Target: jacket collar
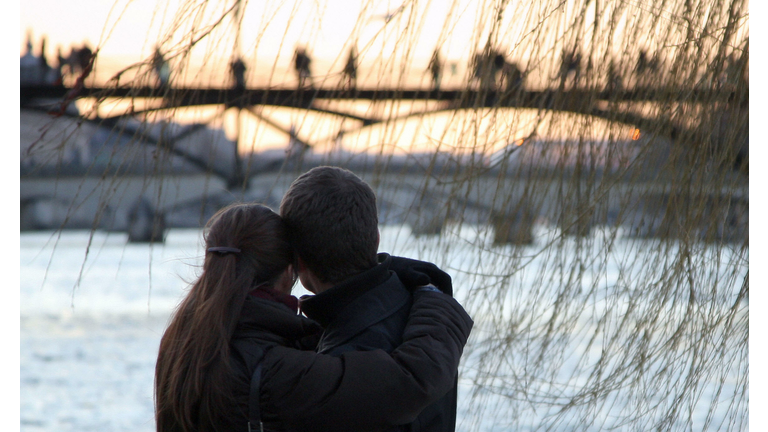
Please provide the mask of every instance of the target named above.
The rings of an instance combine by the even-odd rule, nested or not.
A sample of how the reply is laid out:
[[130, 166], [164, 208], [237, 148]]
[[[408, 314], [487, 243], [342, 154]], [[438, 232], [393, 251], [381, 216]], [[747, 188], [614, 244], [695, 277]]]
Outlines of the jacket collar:
[[390, 277], [389, 269], [391, 258], [387, 253], [379, 253], [377, 257], [379, 264], [364, 272], [350, 278], [317, 295], [311, 296], [303, 296], [299, 301], [301, 311], [308, 317], [316, 321], [324, 327], [328, 326], [350, 303], [370, 290], [386, 282]]
[[[324, 330], [317, 347], [317, 352], [328, 353], [341, 347], [378, 323], [384, 321], [390, 321], [389, 316], [401, 312], [403, 307], [407, 305], [411, 299], [411, 295], [394, 272], [390, 272], [390, 277], [383, 283], [359, 296], [347, 305]], [[368, 347], [379, 348], [386, 348], [382, 346], [377, 346], [368, 336], [358, 340], [356, 347], [362, 347], [364, 341], [374, 343]], [[396, 331], [396, 336], [400, 335], [401, 331]], [[384, 331], [382, 327], [377, 331]]]

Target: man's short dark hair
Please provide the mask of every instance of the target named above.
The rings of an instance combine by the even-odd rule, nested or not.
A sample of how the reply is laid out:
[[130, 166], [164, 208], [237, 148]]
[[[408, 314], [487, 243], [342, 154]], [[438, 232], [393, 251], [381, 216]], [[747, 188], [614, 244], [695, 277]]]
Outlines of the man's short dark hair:
[[298, 255], [321, 282], [335, 284], [375, 266], [378, 243], [378, 219], [375, 194], [370, 186], [350, 171], [336, 167], [323, 166], [314, 168], [297, 178], [288, 189], [281, 203], [280, 213], [288, 225], [293, 244]]

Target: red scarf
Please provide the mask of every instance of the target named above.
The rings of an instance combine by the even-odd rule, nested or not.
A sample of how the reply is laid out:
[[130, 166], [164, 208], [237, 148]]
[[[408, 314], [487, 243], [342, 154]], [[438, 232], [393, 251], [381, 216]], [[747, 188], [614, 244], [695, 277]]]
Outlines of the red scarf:
[[263, 286], [258, 286], [248, 293], [258, 298], [274, 301], [285, 305], [298, 314], [298, 307], [299, 303], [297, 298], [291, 295], [285, 294], [274, 289]]

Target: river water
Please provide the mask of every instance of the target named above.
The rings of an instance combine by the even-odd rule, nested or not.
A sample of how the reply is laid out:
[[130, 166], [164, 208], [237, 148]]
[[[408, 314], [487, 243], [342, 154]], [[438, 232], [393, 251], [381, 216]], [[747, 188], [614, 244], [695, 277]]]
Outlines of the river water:
[[[170, 230], [165, 243], [161, 245], [128, 244], [125, 234], [77, 231], [22, 233], [20, 254], [21, 298], [20, 415], [22, 431], [116, 431], [145, 432], [154, 429], [152, 391], [154, 367], [159, 341], [171, 312], [185, 292], [187, 281], [194, 279], [202, 254], [200, 230]], [[481, 344], [473, 348], [468, 346], [463, 360], [460, 399], [458, 430], [530, 430], [552, 413], [537, 411], [532, 401], [510, 405], [499, 400], [511, 397], [498, 392], [474, 392], [484, 355]], [[453, 268], [478, 268], [482, 266], [464, 248], [446, 248], [447, 242], [434, 237], [413, 237], [407, 227], [382, 227], [381, 251], [444, 263]], [[722, 396], [706, 385], [701, 387], [691, 410], [692, 424], [704, 425], [711, 401], [723, 400], [722, 407], [714, 409], [714, 424], [733, 422], [733, 394], [738, 391], [742, 368], [724, 366]], [[473, 335], [476, 341], [492, 341], [488, 302], [472, 301], [489, 285], [476, 277], [469, 279], [459, 276], [454, 278], [457, 297], [473, 315], [476, 325]], [[484, 229], [470, 226], [452, 240], [457, 245], [471, 240], [476, 251], [488, 233]], [[569, 376], [562, 380], [570, 386], [586, 382], [587, 376]], [[522, 274], [518, 283], [534, 288], [538, 282]], [[521, 368], [531, 362], [515, 364], [512, 359], [510, 368]], [[556, 430], [572, 430], [565, 421]], [[610, 268], [605, 273], [609, 279], [618, 271]], [[601, 430], [598, 422], [584, 430]], [[482, 407], [467, 403], [471, 399], [482, 402]], [[488, 244], [487, 253], [501, 253]], [[514, 316], [515, 310], [503, 312], [504, 317]], [[300, 286], [293, 293], [299, 295], [306, 293]], [[527, 266], [541, 265], [535, 258]], [[744, 409], [737, 406], [735, 410], [743, 415]], [[519, 353], [509, 355], [520, 361]], [[730, 293], [723, 302], [732, 300]], [[607, 416], [613, 415], [609, 406]]]

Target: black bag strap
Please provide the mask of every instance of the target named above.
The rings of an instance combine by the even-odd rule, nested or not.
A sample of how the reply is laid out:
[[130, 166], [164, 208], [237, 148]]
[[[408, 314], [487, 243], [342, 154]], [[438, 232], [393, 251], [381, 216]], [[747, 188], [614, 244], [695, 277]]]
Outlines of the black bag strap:
[[262, 363], [265, 352], [262, 349], [258, 349], [259, 354], [255, 369], [251, 378], [249, 400], [248, 427], [248, 432], [264, 432], [263, 424], [261, 420], [261, 416], [259, 400], [261, 374], [262, 372]]

